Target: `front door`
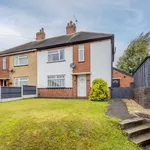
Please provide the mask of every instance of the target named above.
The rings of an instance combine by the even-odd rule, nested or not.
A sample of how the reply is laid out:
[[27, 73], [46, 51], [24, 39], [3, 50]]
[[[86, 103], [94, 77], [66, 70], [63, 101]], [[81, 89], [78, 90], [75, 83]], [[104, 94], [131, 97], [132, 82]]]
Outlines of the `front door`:
[[79, 75], [78, 78], [78, 97], [86, 97], [86, 75]]

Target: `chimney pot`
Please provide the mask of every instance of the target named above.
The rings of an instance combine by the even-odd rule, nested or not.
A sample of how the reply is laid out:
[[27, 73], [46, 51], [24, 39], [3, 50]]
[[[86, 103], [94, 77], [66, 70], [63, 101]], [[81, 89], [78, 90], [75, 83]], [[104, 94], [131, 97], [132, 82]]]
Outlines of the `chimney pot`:
[[36, 40], [41, 40], [45, 39], [46, 33], [45, 35], [44, 28], [41, 28], [39, 32], [36, 33]]
[[66, 34], [71, 34], [76, 32], [76, 27], [75, 22], [74, 24], [71, 20], [68, 24], [67, 22], [66, 30]]

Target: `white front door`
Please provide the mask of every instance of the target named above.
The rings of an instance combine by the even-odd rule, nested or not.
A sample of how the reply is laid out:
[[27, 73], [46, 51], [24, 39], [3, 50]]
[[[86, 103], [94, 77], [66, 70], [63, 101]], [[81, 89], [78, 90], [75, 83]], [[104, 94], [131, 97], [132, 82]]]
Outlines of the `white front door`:
[[78, 88], [77, 87], [78, 90], [78, 96], [81, 97], [86, 97], [86, 75], [78, 75], [78, 84], [77, 82]]

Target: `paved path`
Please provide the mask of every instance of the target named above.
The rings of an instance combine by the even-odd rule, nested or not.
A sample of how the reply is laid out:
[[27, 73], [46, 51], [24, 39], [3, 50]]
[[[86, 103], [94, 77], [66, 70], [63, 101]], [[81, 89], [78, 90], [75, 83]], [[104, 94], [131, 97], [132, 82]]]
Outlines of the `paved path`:
[[129, 115], [126, 105], [121, 99], [113, 99], [108, 107], [107, 115], [119, 118], [122, 120], [133, 118], [133, 116]]

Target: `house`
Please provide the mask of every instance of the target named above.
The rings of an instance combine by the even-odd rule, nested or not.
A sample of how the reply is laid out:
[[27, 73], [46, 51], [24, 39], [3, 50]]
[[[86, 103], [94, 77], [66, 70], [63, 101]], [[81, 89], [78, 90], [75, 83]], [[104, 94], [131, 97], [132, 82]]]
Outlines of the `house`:
[[134, 82], [133, 97], [136, 102], [146, 108], [150, 108], [150, 56], [149, 56], [145, 58], [142, 62], [137, 68], [133, 74]]
[[8, 73], [9, 65], [9, 57], [7, 56], [3, 57], [0, 57], [0, 65], [1, 63], [0, 68], [0, 86], [9, 86], [10, 85], [9, 80], [9, 71]]
[[113, 68], [113, 81], [112, 86], [115, 87], [130, 87], [130, 83], [134, 82], [133, 81], [133, 79], [132, 75], [129, 74], [114, 67]]
[[112, 34], [101, 33], [87, 32], [76, 32], [76, 25], [70, 21], [66, 27], [66, 35], [59, 36], [46, 39], [46, 35], [43, 28], [36, 34], [36, 41], [31, 42], [9, 49], [2, 52], [0, 54], [1, 59], [7, 56], [9, 59], [9, 70], [8, 68], [9, 76], [9, 81], [11, 84], [11, 86], [19, 86], [25, 84], [33, 85], [37, 85], [39, 94], [39, 97], [88, 97], [90, 93], [90, 89], [93, 80], [100, 77], [107, 81], [109, 88], [112, 84], [112, 66], [114, 58], [114, 35]]

